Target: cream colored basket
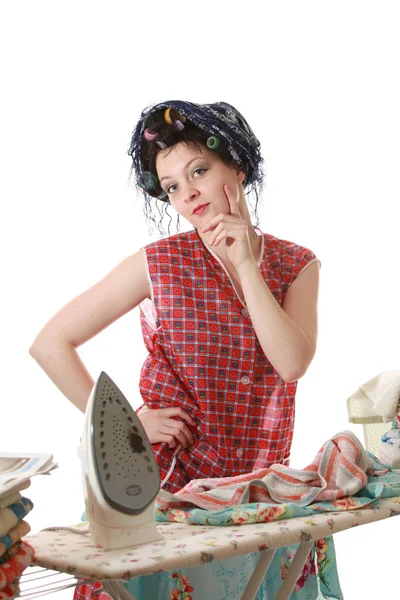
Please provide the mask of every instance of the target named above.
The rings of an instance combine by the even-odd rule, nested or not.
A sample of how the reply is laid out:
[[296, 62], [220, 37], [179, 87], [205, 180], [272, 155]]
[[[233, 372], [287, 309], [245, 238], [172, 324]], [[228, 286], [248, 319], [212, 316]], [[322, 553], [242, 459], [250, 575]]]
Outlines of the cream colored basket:
[[364, 440], [365, 449], [374, 455], [381, 442], [382, 435], [391, 429], [391, 423], [387, 423], [381, 422], [382, 423], [367, 424], [363, 424]]
[[[365, 449], [375, 455], [376, 451], [380, 444], [382, 435], [391, 429], [392, 425], [392, 421], [384, 422], [382, 418], [371, 411], [366, 411], [365, 402], [353, 396], [354, 397], [348, 399], [349, 422], [363, 424], [364, 442]], [[400, 416], [400, 401], [398, 407], [398, 413]]]

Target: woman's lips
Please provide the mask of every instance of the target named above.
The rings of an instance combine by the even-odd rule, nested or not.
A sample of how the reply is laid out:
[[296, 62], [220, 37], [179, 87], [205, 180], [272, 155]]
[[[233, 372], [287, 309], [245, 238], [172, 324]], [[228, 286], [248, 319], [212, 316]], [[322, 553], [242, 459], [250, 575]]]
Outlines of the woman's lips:
[[203, 213], [207, 208], [209, 205], [210, 204], [205, 204], [200, 206], [192, 213], [198, 215]]

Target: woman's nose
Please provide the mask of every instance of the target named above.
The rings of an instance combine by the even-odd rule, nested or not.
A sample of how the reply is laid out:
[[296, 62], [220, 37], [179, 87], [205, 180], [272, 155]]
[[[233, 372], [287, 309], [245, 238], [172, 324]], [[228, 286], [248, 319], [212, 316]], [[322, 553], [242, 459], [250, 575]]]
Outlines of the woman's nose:
[[194, 186], [192, 185], [188, 185], [184, 193], [185, 195], [185, 199], [188, 203], [194, 200], [198, 197], [199, 193], [198, 189]]

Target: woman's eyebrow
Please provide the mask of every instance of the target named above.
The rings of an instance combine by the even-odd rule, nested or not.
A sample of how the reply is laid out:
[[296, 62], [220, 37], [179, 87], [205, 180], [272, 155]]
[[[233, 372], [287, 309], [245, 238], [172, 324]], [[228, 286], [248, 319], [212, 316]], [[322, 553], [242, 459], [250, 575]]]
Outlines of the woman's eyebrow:
[[[200, 158], [201, 159], [205, 159], [203, 158], [205, 157], [200, 155], [195, 157], [188, 162], [184, 168], [185, 171], [189, 166], [191, 163]], [[159, 179], [160, 183], [166, 179], [171, 179], [174, 177], [170, 176], [164, 176], [160, 180]]]

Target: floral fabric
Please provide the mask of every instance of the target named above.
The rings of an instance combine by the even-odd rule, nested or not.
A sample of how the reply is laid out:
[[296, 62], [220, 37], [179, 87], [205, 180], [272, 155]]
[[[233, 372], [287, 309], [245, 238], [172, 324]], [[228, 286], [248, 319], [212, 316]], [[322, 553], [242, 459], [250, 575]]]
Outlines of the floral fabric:
[[[94, 545], [90, 538], [87, 521], [70, 528], [55, 528], [30, 536], [29, 541], [36, 551], [35, 564], [45, 567], [71, 573], [84, 578], [121, 579], [136, 598], [169, 599], [174, 592], [176, 598], [240, 598], [262, 552], [271, 549], [278, 549], [257, 596], [257, 600], [274, 599], [299, 543], [314, 541], [313, 549], [296, 584], [290, 600], [316, 600], [320, 598], [342, 599], [338, 577], [332, 535], [340, 531], [383, 519], [400, 516], [400, 469], [392, 469], [374, 460], [374, 474], [368, 477], [368, 484], [354, 496], [302, 507], [294, 503], [280, 505], [246, 504], [217, 511], [194, 508], [185, 510], [156, 508], [156, 518], [163, 541], [124, 550], [106, 551]], [[88, 595], [78, 600], [90, 600], [91, 584], [85, 586]], [[193, 592], [183, 589], [185, 585], [193, 587]]]
[[[378, 498], [368, 507], [354, 510], [354, 506], [341, 504], [332, 513], [315, 510], [313, 515], [287, 519], [291, 511], [276, 516], [281, 518], [267, 522], [256, 522], [248, 519], [245, 513], [250, 512], [250, 505], [242, 505], [242, 514], [232, 515], [231, 523], [243, 523], [226, 526], [200, 525], [194, 526], [178, 520], [175, 514], [175, 522], [162, 522], [157, 525], [163, 537], [162, 541], [129, 549], [106, 551], [94, 545], [90, 538], [86, 521], [72, 528], [55, 528], [51, 531], [42, 531], [29, 537], [30, 544], [34, 547], [36, 555], [35, 564], [73, 574], [84, 578], [109, 579], [121, 579], [126, 581], [125, 585], [137, 599], [168, 599], [179, 584], [173, 575], [176, 571], [181, 579], [183, 573], [195, 591], [190, 593], [194, 600], [207, 598], [206, 591], [214, 588], [217, 592], [208, 594], [210, 598], [240, 598], [239, 592], [244, 589], [261, 553], [269, 549], [278, 549], [256, 600], [272, 599], [282, 582], [282, 575], [287, 568], [299, 543], [313, 540], [317, 543], [298, 581], [296, 596], [292, 594], [291, 600], [316, 600], [320, 598], [342, 599], [340, 585], [337, 576], [334, 548], [331, 537], [336, 532], [382, 519], [400, 515], [400, 496]], [[274, 519], [274, 514], [264, 513], [264, 519]], [[317, 574], [314, 574], [311, 560], [315, 566]], [[214, 521], [219, 517], [214, 513]]]

